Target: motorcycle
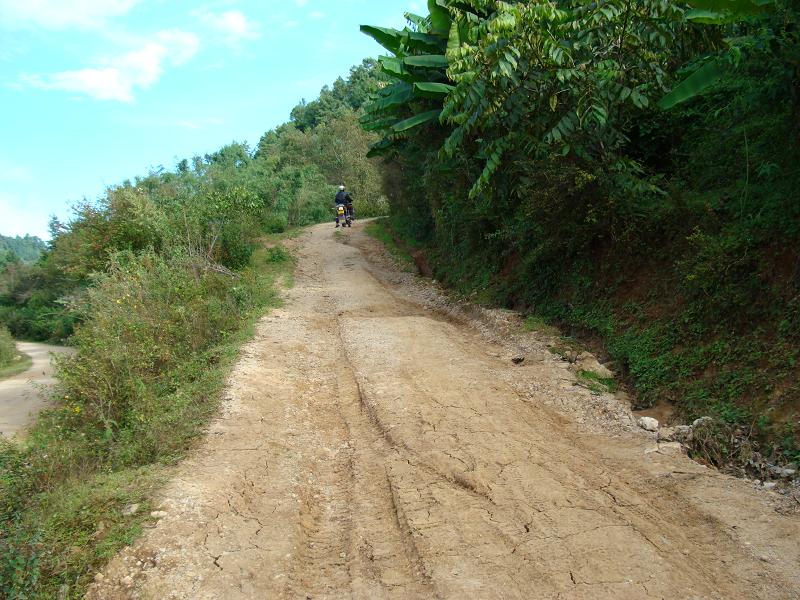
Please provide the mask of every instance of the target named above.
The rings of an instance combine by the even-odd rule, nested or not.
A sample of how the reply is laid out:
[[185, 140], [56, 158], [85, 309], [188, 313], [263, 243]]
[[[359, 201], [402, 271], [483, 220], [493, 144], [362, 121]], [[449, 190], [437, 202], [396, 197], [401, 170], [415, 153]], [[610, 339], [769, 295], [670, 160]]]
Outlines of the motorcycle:
[[337, 204], [335, 211], [336, 211], [336, 227], [340, 227], [340, 221], [342, 227], [352, 227], [352, 220], [350, 212], [345, 204]]

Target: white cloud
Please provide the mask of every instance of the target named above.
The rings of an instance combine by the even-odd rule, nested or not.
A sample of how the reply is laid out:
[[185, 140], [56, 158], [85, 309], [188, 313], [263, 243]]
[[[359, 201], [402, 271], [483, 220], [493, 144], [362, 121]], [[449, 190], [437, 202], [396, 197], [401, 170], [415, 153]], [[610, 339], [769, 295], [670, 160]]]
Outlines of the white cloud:
[[51, 29], [64, 29], [72, 27], [91, 28], [102, 26], [109, 18], [120, 16], [130, 11], [141, 0], [0, 0], [0, 28], [17, 28], [35, 26]]
[[248, 39], [257, 39], [261, 37], [259, 25], [245, 16], [241, 11], [235, 10], [232, 10], [221, 13], [203, 12], [198, 12], [194, 14], [212, 28], [221, 33], [222, 33], [228, 43], [235, 44]]
[[303, 7], [307, 5], [308, 1], [309, 0], [295, 0], [295, 4], [300, 7]]
[[319, 11], [312, 11], [309, 15], [312, 19], [319, 20], [323, 19], [325, 18], [325, 14], [323, 12]]
[[110, 100], [128, 102], [134, 101], [134, 92], [136, 88], [146, 89], [157, 83], [164, 73], [165, 64], [179, 66], [191, 59], [198, 51], [200, 43], [196, 34], [178, 30], [165, 30], [156, 34], [152, 40], [146, 41], [137, 49], [115, 57], [101, 61], [96, 66], [83, 69], [66, 71], [45, 75], [24, 75], [21, 80], [28, 85], [42, 89], [67, 91], [86, 95], [97, 100]]

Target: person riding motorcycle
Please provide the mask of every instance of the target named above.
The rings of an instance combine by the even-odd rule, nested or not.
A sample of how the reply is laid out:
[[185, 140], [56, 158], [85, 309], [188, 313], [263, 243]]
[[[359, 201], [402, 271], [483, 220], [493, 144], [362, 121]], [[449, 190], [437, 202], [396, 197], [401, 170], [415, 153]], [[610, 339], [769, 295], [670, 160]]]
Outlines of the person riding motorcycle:
[[[347, 192], [344, 185], [340, 185], [339, 190], [335, 198], [335, 205], [345, 205], [346, 216], [349, 216], [351, 221], [355, 221], [353, 205], [353, 200], [349, 192]], [[336, 221], [336, 226], [339, 227], [339, 216], [337, 212]]]

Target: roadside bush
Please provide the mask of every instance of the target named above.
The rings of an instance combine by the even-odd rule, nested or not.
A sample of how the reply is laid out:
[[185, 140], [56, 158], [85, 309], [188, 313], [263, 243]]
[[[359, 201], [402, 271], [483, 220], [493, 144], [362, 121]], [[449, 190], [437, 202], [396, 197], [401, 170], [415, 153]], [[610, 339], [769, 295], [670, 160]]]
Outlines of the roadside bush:
[[160, 453], [160, 445], [171, 443], [172, 413], [187, 408], [175, 400], [164, 402], [164, 397], [174, 394], [181, 383], [194, 376], [187, 364], [194, 356], [200, 356], [228, 333], [236, 329], [247, 306], [243, 306], [231, 292], [231, 283], [226, 276], [205, 270], [184, 255], [163, 258], [151, 253], [137, 256], [123, 252], [113, 258], [109, 271], [88, 291], [83, 310], [84, 321], [71, 340], [78, 353], [59, 362], [58, 375], [72, 421], [72, 427], [93, 438], [96, 448], [113, 452], [115, 437], [128, 436], [132, 442], [124, 444], [126, 456], [116, 457], [124, 464], [147, 460]]
[[17, 354], [14, 341], [10, 333], [6, 327], [0, 325], [0, 367], [6, 366], [12, 363]]

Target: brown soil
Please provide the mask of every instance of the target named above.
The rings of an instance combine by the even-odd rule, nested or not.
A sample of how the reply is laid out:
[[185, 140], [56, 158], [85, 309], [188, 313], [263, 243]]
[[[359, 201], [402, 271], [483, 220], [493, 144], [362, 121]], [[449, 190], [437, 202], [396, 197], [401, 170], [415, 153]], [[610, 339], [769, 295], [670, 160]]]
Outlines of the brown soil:
[[360, 222], [337, 244], [330, 225], [313, 228], [298, 243], [299, 266], [284, 308], [264, 317], [233, 374], [224, 410], [196, 454], [179, 467], [164, 493], [153, 527], [109, 564], [87, 595], [88, 599], [143, 598], [456, 599], [502, 598], [537, 599], [800, 599], [800, 517], [787, 508], [780, 497], [692, 462], [676, 448], [636, 429], [626, 408], [611, 395], [598, 395], [578, 386], [566, 363], [551, 354], [537, 334], [516, 335], [514, 316], [502, 311], [465, 310], [448, 305], [431, 285], [387, 267], [382, 249], [362, 234]]

